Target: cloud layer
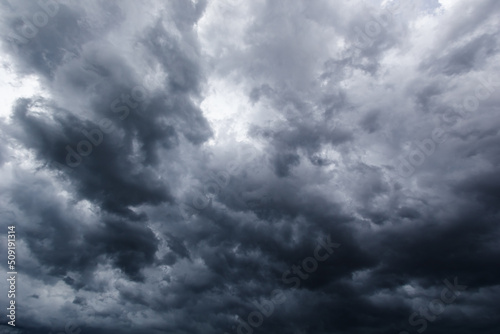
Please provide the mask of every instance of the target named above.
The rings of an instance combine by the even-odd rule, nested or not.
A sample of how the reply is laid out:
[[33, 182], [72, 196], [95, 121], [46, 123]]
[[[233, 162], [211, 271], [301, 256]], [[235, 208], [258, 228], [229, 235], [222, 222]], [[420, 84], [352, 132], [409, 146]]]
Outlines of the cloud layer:
[[36, 87], [21, 96], [5, 96], [13, 105], [2, 112], [0, 152], [0, 218], [3, 226], [16, 225], [18, 242], [19, 289], [16, 328], [2, 321], [0, 333], [86, 332], [91, 333], [416, 333], [497, 333], [500, 323], [499, 241], [500, 153], [499, 2], [495, 0], [467, 1], [231, 1], [72, 1], [66, 0], [0, 1], [2, 20], [2, 71], [9, 74], [2, 87], [34, 79]]

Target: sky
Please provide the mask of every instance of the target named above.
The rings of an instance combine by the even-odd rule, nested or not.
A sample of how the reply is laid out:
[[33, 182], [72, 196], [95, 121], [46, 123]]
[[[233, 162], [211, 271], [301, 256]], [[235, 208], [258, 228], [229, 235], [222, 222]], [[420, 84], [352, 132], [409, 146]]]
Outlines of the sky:
[[[500, 326], [500, 92], [500, 2], [496, 0], [308, 0], [162, 0], [0, 0], [0, 213], [1, 233], [0, 334], [170, 333], [175, 334], [399, 334], [498, 333]], [[16, 226], [16, 325], [8, 324], [7, 237], [7, 226]]]

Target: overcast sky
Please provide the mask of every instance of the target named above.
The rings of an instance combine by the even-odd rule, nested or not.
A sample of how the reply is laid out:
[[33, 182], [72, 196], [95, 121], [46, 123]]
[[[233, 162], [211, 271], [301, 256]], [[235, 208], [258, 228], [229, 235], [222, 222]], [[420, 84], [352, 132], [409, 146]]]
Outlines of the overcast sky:
[[16, 225], [18, 273], [16, 327], [8, 326], [5, 315], [7, 283], [2, 274], [0, 333], [69, 334], [105, 333], [240, 334], [318, 334], [499, 333], [500, 324], [500, 33], [500, 0], [467, 0], [301, 0], [150, 0], [0, 0], [0, 174], [1, 268], [7, 272], [7, 225]]

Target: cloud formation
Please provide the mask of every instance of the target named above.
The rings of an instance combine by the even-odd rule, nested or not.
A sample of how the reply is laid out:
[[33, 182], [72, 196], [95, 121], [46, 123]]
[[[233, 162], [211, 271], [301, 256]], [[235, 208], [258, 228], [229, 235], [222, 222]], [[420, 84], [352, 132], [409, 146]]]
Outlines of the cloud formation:
[[[5, 96], [13, 105], [2, 113], [0, 151], [0, 218], [3, 228], [15, 224], [18, 238], [19, 288], [16, 328], [1, 322], [1, 333], [204, 333], [423, 333], [497, 333], [499, 326], [499, 209], [500, 123], [499, 22], [500, 5], [497, 0], [465, 1], [434, 0], [410, 1], [265, 1], [202, 0], [140, 1], [7, 0], [0, 2], [2, 21], [2, 67], [11, 82], [33, 80], [38, 84], [23, 96]], [[0, 239], [5, 250], [7, 238]]]

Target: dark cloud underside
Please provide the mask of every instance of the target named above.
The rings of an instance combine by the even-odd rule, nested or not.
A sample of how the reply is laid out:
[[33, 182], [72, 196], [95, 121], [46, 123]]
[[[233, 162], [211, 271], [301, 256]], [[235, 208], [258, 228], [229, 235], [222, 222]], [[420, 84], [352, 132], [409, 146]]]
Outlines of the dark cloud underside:
[[[196, 0], [142, 1], [2, 0], [0, 4], [2, 35], [2, 70], [21, 82], [16, 97], [7, 92], [7, 77], [0, 91], [9, 107], [2, 111], [0, 142], [0, 218], [3, 227], [16, 224], [19, 271], [16, 328], [1, 320], [0, 333], [49, 333], [78, 328], [83, 333], [348, 333], [497, 333], [500, 327], [499, 210], [500, 206], [499, 67], [499, 2], [495, 0], [467, 1], [270, 1]], [[443, 304], [449, 284], [467, 286], [451, 302]], [[435, 313], [435, 301], [440, 299], [445, 309]], [[30, 80], [37, 83], [29, 90], [20, 89]], [[273, 306], [268, 315], [262, 305]]]

